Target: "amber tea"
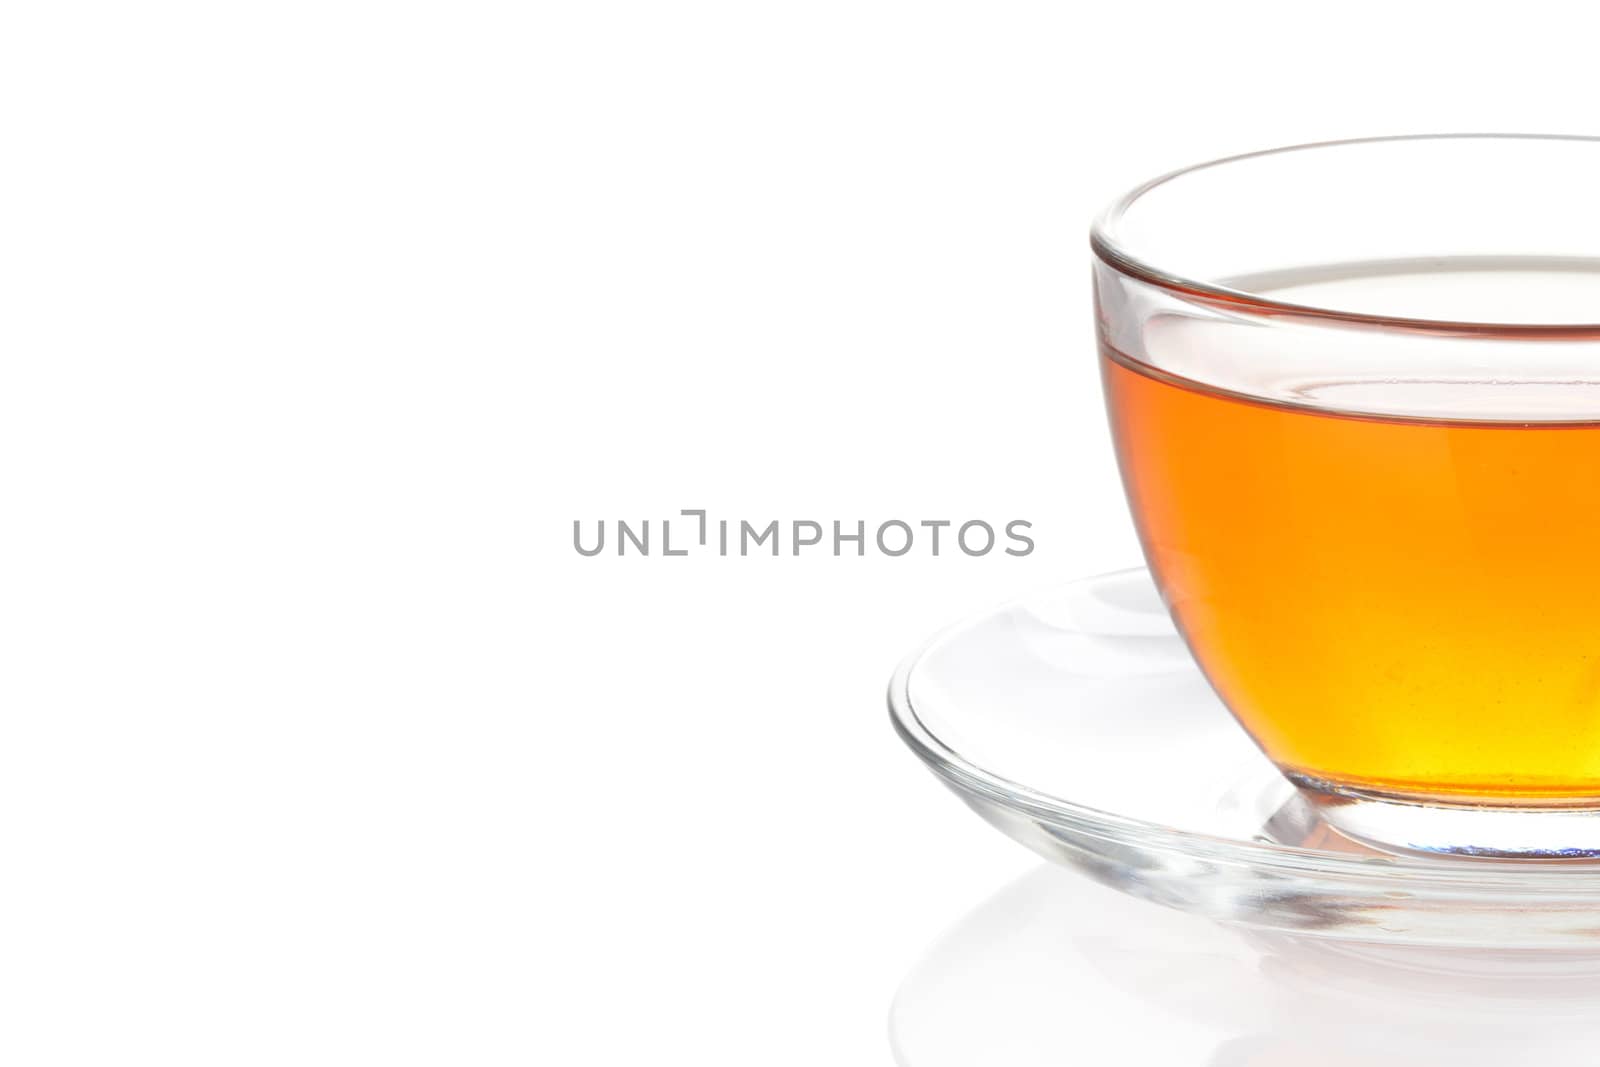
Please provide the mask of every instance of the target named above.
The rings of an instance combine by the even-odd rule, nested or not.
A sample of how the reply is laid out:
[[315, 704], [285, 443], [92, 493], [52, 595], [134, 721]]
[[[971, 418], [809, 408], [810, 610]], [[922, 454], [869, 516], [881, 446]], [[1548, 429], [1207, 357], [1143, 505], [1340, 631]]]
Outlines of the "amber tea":
[[1600, 424], [1475, 423], [1354, 415], [1229, 396], [1173, 380], [1106, 349], [1103, 376], [1126, 488], [1146, 555], [1182, 633], [1219, 694], [1271, 757], [1294, 777], [1403, 795], [1557, 799], [1600, 796]]

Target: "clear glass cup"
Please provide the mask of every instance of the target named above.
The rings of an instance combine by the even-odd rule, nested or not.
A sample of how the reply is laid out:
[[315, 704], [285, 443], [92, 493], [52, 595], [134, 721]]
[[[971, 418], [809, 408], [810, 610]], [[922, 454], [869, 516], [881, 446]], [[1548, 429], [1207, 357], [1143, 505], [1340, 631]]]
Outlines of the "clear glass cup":
[[1234, 157], [1178, 171], [1139, 187], [1107, 210], [1092, 229], [1099, 346], [1108, 410], [1128, 499], [1148, 563], [1174, 621], [1214, 689], [1265, 753], [1343, 831], [1380, 844], [1452, 853], [1600, 855], [1600, 140], [1573, 137], [1454, 135], [1331, 142]]

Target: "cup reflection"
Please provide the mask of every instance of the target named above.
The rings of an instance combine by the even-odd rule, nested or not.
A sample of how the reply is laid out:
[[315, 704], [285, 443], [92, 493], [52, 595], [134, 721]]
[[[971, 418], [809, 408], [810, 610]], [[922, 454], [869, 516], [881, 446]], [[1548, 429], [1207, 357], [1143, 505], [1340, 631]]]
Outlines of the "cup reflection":
[[1553, 1055], [1584, 1063], [1600, 1035], [1600, 951], [1523, 951], [1375, 946], [1229, 928], [1127, 897], [1056, 868], [1044, 867], [1005, 887], [945, 934], [903, 982], [891, 1011], [891, 1041], [901, 1067], [940, 1067], [957, 1064], [1064, 1065], [1114, 1053], [1118, 1062], [1229, 1067], [1292, 1063], [1309, 1067], [1384, 1067], [1442, 1062], [1458, 1065], [1548, 1063]]

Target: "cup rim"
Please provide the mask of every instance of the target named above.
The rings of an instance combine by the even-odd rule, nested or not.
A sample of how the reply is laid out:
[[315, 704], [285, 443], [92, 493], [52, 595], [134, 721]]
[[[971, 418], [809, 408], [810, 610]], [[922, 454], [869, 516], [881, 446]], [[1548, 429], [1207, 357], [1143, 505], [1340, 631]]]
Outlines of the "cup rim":
[[1170, 271], [1133, 253], [1116, 235], [1117, 224], [1144, 195], [1161, 186], [1203, 170], [1252, 159], [1305, 151], [1373, 144], [1451, 140], [1460, 141], [1585, 142], [1600, 147], [1600, 135], [1470, 132], [1393, 135], [1316, 141], [1229, 155], [1172, 170], [1139, 184], [1101, 210], [1090, 226], [1090, 248], [1098, 259], [1113, 270], [1188, 299], [1218, 305], [1231, 311], [1277, 318], [1321, 320], [1357, 326], [1450, 335], [1553, 340], [1600, 340], [1600, 322], [1558, 323], [1503, 322], [1386, 315], [1329, 308], [1283, 300]]

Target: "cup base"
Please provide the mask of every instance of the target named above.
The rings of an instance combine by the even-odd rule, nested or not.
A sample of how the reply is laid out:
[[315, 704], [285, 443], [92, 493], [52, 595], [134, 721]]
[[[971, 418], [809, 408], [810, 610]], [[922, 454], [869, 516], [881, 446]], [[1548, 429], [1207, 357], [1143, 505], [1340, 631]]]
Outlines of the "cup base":
[[1361, 788], [1352, 788], [1289, 772], [1288, 776], [1325, 823], [1356, 841], [1387, 851], [1506, 858], [1551, 859], [1600, 859], [1600, 797], [1561, 804], [1498, 805], [1440, 798], [1389, 795]]

